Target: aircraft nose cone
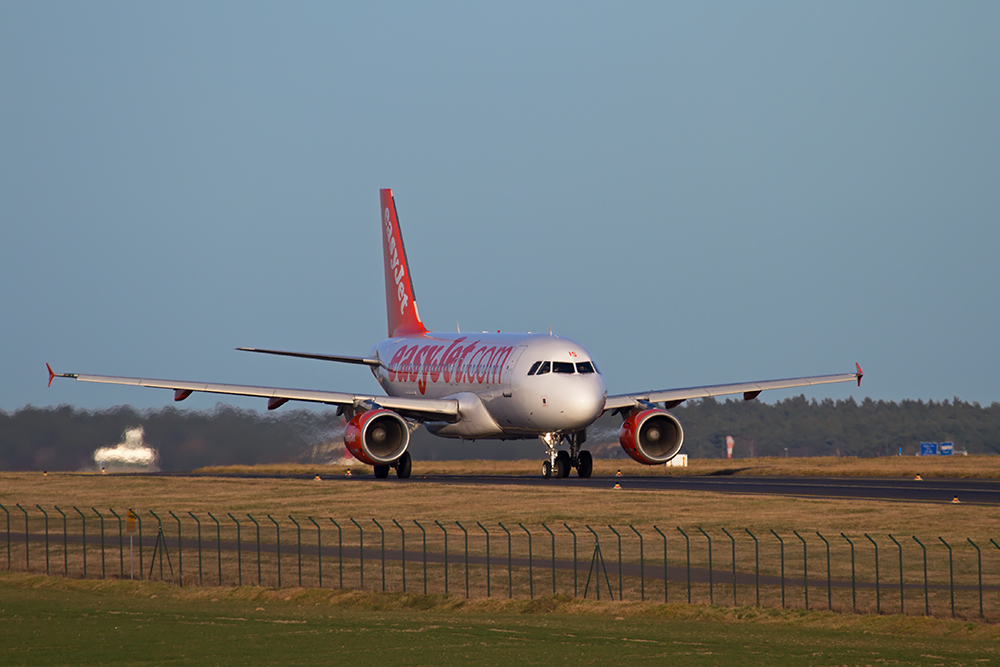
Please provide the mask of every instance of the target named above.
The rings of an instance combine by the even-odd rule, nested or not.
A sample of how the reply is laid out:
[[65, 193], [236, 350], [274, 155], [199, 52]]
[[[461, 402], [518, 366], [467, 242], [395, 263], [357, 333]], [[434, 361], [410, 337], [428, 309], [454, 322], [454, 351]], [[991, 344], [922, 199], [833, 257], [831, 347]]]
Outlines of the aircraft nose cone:
[[590, 425], [603, 411], [606, 395], [606, 390], [603, 380], [598, 375], [595, 381], [587, 382], [582, 386], [576, 388], [566, 406], [566, 415], [582, 426]]

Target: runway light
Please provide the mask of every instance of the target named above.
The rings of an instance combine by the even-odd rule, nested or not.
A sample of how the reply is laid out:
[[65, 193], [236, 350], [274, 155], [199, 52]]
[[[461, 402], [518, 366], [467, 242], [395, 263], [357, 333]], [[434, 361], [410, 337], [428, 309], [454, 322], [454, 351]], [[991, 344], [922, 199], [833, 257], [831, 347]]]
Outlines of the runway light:
[[952, 501], [950, 501], [954, 504], [958, 504], [960, 502], [957, 495], [955, 496], [954, 496]]
[[321, 481], [321, 479], [319, 475], [316, 475], [314, 479], [314, 481]]
[[923, 481], [923, 479], [920, 474], [917, 474], [914, 479], [916, 480], [914, 481]]
[[[621, 490], [622, 488], [620, 484], [618, 483], [617, 482], [613, 488], [616, 490]], [[956, 501], [957, 503], [957, 498]]]

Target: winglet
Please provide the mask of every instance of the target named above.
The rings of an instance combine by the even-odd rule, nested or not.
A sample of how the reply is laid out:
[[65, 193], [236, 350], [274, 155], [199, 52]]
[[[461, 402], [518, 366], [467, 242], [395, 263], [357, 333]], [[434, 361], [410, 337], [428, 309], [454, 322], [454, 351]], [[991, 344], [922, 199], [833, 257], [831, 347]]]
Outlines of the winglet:
[[49, 375], [48, 382], [48, 386], [51, 387], [52, 380], [57, 377], [74, 378], [79, 377], [75, 374], [67, 373], [62, 374], [58, 374], [53, 371], [48, 363], [46, 363], [47, 370]]
[[856, 362], [856, 375], [858, 386], [859, 388], [861, 385], [861, 381], [863, 376], [863, 372], [858, 362]]

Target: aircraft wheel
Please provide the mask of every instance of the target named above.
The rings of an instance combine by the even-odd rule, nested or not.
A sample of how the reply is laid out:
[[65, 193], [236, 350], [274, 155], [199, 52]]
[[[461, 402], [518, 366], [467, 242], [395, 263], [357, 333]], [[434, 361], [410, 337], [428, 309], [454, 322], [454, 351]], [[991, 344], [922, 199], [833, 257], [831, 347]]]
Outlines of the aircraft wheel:
[[383, 479], [387, 478], [389, 473], [390, 467], [389, 465], [374, 465], [374, 476], [379, 479]]
[[398, 479], [408, 479], [411, 473], [412, 461], [411, 457], [408, 451], [402, 454], [396, 463], [396, 471]]
[[570, 470], [569, 462], [568, 458], [557, 458], [556, 463], [555, 476], [560, 479], [568, 477]]
[[584, 450], [579, 453], [577, 470], [580, 478], [588, 478], [591, 476], [593, 468], [593, 462], [591, 454], [589, 451]]
[[544, 460], [542, 467], [542, 474], [544, 479], [550, 479], [552, 475], [552, 466], [550, 461]]

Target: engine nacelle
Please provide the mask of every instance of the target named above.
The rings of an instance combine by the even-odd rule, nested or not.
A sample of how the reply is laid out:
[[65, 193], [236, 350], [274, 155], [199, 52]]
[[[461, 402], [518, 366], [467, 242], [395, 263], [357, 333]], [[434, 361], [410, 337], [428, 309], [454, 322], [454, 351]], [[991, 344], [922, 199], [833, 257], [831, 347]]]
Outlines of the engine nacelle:
[[679, 451], [683, 442], [683, 430], [679, 421], [665, 410], [653, 408], [634, 413], [627, 418], [620, 429], [620, 444], [630, 457], [641, 464], [648, 465], [664, 464], [673, 458]]
[[368, 465], [385, 465], [394, 462], [407, 450], [409, 439], [409, 428], [404, 419], [391, 410], [377, 409], [357, 414], [347, 425], [344, 436], [345, 446], [355, 458]]

